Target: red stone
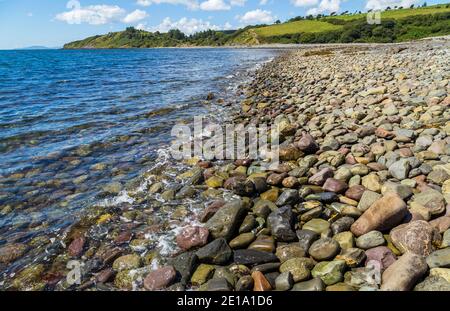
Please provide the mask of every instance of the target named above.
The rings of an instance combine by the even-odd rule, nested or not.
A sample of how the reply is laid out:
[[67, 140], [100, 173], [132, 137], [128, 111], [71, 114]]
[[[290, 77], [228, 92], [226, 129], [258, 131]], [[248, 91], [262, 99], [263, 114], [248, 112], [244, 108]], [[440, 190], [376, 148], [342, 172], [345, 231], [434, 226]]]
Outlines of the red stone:
[[71, 257], [80, 257], [83, 252], [83, 250], [86, 240], [84, 237], [78, 237], [72, 241], [68, 248], [68, 252]]
[[175, 280], [176, 276], [176, 270], [171, 266], [166, 266], [161, 268], [160, 268], [149, 273], [144, 280], [144, 285], [145, 289], [152, 291], [156, 290], [160, 290], [165, 288], [171, 284]]
[[189, 227], [183, 228], [181, 232], [177, 235], [176, 240], [177, 244], [180, 248], [184, 250], [188, 250], [192, 248], [205, 245], [207, 243], [209, 234], [209, 229], [197, 226], [191, 226]]

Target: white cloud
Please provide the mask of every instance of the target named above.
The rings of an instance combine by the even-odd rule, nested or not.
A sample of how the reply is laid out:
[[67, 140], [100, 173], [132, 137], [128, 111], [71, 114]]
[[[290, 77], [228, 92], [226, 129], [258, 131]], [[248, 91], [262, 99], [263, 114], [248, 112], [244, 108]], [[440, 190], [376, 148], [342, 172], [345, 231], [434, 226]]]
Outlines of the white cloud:
[[144, 11], [138, 9], [128, 14], [124, 17], [122, 21], [125, 23], [129, 24], [130, 23], [135, 23], [144, 19], [148, 17], [148, 13]]
[[319, 3], [319, 0], [291, 0], [291, 2], [294, 6], [299, 7], [311, 6], [316, 5]]
[[384, 9], [389, 6], [389, 7], [400, 6], [405, 7], [405, 8], [410, 6], [414, 4], [422, 3], [422, 0], [368, 0], [366, 4], [366, 8], [368, 9], [372, 9], [379, 10]]
[[231, 6], [241, 6], [241, 7], [245, 6], [245, 4], [247, 0], [231, 0], [230, 3]]
[[268, 2], [268, 0], [260, 0], [259, 5], [266, 5]]
[[200, 8], [205, 11], [213, 11], [230, 10], [231, 7], [222, 0], [208, 0], [206, 1], [205, 1], [200, 4]]
[[184, 33], [189, 35], [194, 33], [211, 29], [212, 30], [219, 30], [221, 27], [210, 23], [209, 21], [204, 21], [200, 19], [191, 18], [191, 19], [184, 17], [177, 21], [172, 21], [170, 17], [166, 17], [162, 22], [162, 23], [156, 26], [144, 29], [153, 32], [157, 31], [162, 32], [167, 32], [172, 29], [178, 29]]
[[67, 3], [66, 7], [71, 10], [69, 11], [63, 12], [56, 15], [56, 20], [63, 21], [69, 24], [76, 24], [87, 23], [93, 25], [101, 25], [120, 20], [126, 13], [125, 10], [116, 5], [91, 5], [82, 7], [79, 1], [72, 0]]
[[320, 3], [317, 7], [312, 8], [307, 11], [307, 14], [314, 15], [321, 14], [326, 12], [330, 13], [339, 11], [340, 7], [341, 0], [321, 0]]
[[187, 7], [189, 9], [194, 10], [199, 8], [199, 4], [198, 0], [137, 0], [137, 4], [145, 7], [149, 6], [153, 4], [164, 4], [164, 3], [168, 4], [179, 5], [183, 5]]
[[237, 16], [237, 17], [241, 23], [247, 24], [258, 23], [272, 23], [275, 18], [270, 11], [258, 9], [251, 11], [249, 11], [242, 16]]

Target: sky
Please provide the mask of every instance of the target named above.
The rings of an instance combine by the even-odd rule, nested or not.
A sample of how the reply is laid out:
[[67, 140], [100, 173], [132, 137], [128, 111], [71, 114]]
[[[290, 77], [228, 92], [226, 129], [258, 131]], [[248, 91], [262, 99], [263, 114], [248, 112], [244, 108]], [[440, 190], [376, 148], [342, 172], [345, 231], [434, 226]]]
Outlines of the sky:
[[[382, 9], [388, 6], [408, 6], [412, 4], [421, 5], [426, 0], [0, 0], [0, 49], [12, 49], [33, 46], [61, 47], [65, 43], [85, 38], [89, 36], [107, 33], [113, 31], [120, 31], [130, 26], [151, 31], [159, 31], [163, 32], [176, 28], [188, 34], [208, 29], [236, 29], [244, 26], [264, 23], [269, 24], [279, 20], [283, 21], [296, 16], [302, 15], [349, 11], [365, 11], [369, 9]], [[450, 1], [428, 0], [427, 5], [446, 3]]]

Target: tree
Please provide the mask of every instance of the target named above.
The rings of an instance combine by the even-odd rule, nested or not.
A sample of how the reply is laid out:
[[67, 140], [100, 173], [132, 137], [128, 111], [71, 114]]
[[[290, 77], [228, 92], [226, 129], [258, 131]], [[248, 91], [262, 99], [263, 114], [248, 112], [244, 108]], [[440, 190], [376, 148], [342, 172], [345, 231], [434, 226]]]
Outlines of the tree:
[[427, 2], [424, 2], [422, 6], [423, 7], [427, 7]]
[[281, 21], [280, 20], [276, 20], [275, 23], [276, 24], [281, 24]]
[[410, 9], [413, 9], [415, 5], [413, 3], [410, 7]]

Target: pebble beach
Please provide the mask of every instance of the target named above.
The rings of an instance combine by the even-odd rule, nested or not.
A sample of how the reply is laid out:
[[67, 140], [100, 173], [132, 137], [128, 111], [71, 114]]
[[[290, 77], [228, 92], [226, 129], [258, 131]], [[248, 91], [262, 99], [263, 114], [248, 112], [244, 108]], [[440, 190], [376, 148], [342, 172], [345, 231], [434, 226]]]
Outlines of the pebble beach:
[[[437, 38], [401, 44], [355, 44], [324, 46], [302, 46], [284, 51], [252, 73], [251, 80], [238, 86], [232, 99], [208, 94], [205, 104], [219, 107], [225, 121], [248, 125], [277, 124], [280, 131], [279, 166], [270, 170], [263, 170], [259, 159], [213, 160], [194, 158], [177, 163], [162, 151], [157, 164], [113, 196], [105, 204], [93, 205], [80, 220], [55, 241], [35, 240], [35, 244], [46, 243], [46, 258], [2, 279], [2, 289], [39, 290], [292, 291], [450, 291], [450, 38]], [[17, 242], [0, 246], [0, 264], [7, 267], [24, 256], [29, 256], [34, 245]], [[76, 283], [70, 281], [74, 272], [71, 260], [81, 264]]]

